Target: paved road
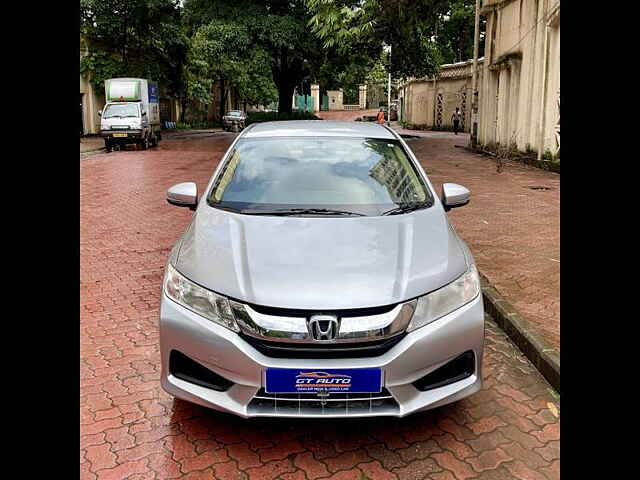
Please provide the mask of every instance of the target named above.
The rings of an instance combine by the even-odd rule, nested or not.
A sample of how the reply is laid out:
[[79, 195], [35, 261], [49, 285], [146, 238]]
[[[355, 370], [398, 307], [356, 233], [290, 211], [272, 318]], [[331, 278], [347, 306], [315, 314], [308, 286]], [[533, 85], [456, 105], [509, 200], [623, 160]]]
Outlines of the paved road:
[[507, 300], [528, 320], [535, 325], [542, 336], [559, 351], [560, 343], [560, 175], [516, 163], [508, 163], [501, 173], [497, 173], [497, 165], [491, 157], [471, 153], [462, 148], [470, 143], [468, 134], [456, 135], [449, 132], [422, 132], [422, 138], [407, 140], [439, 193], [444, 182], [462, 183], [472, 191], [472, 200], [466, 207], [450, 211], [449, 216], [454, 227], [470, 246], [480, 269]]
[[167, 186], [192, 179], [203, 189], [222, 152], [235, 135], [222, 133], [165, 140], [158, 149], [97, 154], [81, 159], [81, 329], [80, 466], [82, 479], [287, 479], [436, 479], [559, 479], [559, 405], [546, 382], [492, 322], [486, 322], [485, 388], [479, 393], [456, 404], [403, 419], [324, 421], [243, 420], [173, 399], [160, 389], [157, 319], [161, 278], [170, 248], [189, 222], [189, 211], [169, 206], [163, 198]]

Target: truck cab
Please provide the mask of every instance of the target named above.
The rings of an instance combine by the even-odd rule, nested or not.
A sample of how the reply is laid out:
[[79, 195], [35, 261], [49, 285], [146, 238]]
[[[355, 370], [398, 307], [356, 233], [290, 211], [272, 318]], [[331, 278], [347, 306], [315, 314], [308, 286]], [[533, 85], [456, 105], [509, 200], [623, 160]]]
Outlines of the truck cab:
[[110, 152], [114, 147], [129, 144], [135, 144], [144, 150], [151, 146], [156, 146], [161, 138], [158, 104], [157, 84], [140, 79], [121, 78], [123, 79], [110, 79], [105, 82], [105, 89], [107, 101], [101, 113], [100, 135], [104, 138], [106, 151]]

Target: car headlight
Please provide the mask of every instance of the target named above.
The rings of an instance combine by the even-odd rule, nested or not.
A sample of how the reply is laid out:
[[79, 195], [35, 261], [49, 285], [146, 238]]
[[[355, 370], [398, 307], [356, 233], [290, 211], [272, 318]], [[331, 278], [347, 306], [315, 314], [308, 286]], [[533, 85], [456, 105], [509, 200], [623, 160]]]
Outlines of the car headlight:
[[471, 265], [467, 272], [451, 283], [437, 290], [419, 298], [416, 308], [408, 327], [406, 331], [411, 331], [424, 326], [452, 312], [473, 300], [480, 293], [480, 282], [478, 273], [475, 265]]
[[167, 296], [177, 303], [217, 324], [236, 332], [240, 331], [235, 319], [228, 300], [224, 297], [216, 294], [195, 284], [182, 275], [170, 264], [168, 263], [164, 281], [164, 290]]

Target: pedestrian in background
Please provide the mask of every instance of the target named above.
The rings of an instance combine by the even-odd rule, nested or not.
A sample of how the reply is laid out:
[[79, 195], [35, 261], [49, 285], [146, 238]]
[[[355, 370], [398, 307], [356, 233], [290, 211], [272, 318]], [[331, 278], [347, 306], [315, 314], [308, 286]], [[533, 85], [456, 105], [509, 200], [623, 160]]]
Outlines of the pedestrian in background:
[[459, 128], [460, 123], [461, 115], [459, 111], [459, 107], [456, 107], [454, 114], [453, 113], [452, 118], [454, 129], [454, 133], [457, 135]]
[[385, 118], [384, 109], [382, 108], [381, 107], [377, 115], [377, 120], [376, 118], [377, 123], [382, 125], [383, 124], [385, 123]]

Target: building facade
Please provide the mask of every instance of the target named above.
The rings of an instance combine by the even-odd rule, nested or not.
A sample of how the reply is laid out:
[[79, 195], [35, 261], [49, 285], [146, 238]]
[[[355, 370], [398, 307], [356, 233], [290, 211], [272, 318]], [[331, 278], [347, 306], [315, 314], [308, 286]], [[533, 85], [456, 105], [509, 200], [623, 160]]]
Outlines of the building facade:
[[[412, 128], [444, 130], [453, 128], [452, 116], [457, 106], [462, 114], [461, 131], [470, 131], [472, 91], [472, 61], [470, 61], [442, 65], [438, 74], [431, 78], [412, 79], [400, 85], [398, 92], [399, 119], [408, 123]], [[478, 65], [480, 76], [482, 71], [480, 67], [482, 60], [480, 58]]]
[[[105, 102], [103, 90], [98, 91], [91, 82], [90, 75], [84, 75], [80, 74], [80, 81], [79, 113], [80, 119], [80, 135], [99, 134], [100, 120], [98, 113], [104, 106]], [[81, 37], [80, 42], [80, 59], [87, 55], [89, 51], [87, 41]]]
[[522, 151], [536, 151], [539, 157], [560, 157], [560, 0], [483, 0], [480, 14], [486, 17], [485, 51], [482, 69], [482, 78], [479, 83], [479, 113], [478, 142], [484, 146], [498, 145], [515, 147]]

